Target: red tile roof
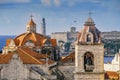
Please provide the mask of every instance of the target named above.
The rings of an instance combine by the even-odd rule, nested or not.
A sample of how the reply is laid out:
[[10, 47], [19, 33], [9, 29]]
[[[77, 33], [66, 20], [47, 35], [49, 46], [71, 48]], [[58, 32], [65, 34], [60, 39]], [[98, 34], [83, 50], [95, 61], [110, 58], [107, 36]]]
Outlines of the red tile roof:
[[7, 54], [0, 54], [0, 64], [6, 64], [10, 62], [8, 61], [12, 58], [13, 54], [14, 53], [9, 53]]
[[117, 72], [111, 71], [106, 71], [105, 75], [105, 79], [111, 79], [112, 80], [113, 79], [118, 80], [119, 76]]
[[75, 52], [71, 52], [73, 53], [69, 53], [71, 54], [65, 57], [65, 58], [60, 61], [64, 63], [65, 63], [73, 61], [72, 62], [76, 61], [75, 60]]
[[31, 26], [36, 25], [34, 21], [32, 20], [34, 19], [31, 19], [28, 24], [29, 25]]
[[26, 64], [41, 64], [41, 65], [45, 64], [45, 62], [41, 60], [39, 60], [25, 51], [21, 49], [18, 49], [17, 52], [19, 56], [25, 65]]
[[[49, 56], [42, 54], [43, 55], [36, 53], [30, 49], [26, 47], [20, 47], [22, 48], [18, 48], [15, 52], [4, 54], [0, 54], [0, 64], [5, 64], [9, 63], [10, 59], [12, 58], [13, 54], [18, 54], [20, 58], [24, 64], [41, 64], [42, 65], [46, 63], [46, 62], [39, 59], [43, 58], [47, 58]], [[51, 62], [50, 62], [51, 64], [53, 63]]]
[[[14, 39], [16, 46], [24, 46], [27, 41], [31, 40], [35, 45], [35, 46], [40, 47], [44, 45], [44, 41], [48, 38], [38, 33], [24, 33], [18, 36]], [[57, 45], [56, 40], [57, 39], [49, 39], [52, 45], [52, 46], [56, 46]]]

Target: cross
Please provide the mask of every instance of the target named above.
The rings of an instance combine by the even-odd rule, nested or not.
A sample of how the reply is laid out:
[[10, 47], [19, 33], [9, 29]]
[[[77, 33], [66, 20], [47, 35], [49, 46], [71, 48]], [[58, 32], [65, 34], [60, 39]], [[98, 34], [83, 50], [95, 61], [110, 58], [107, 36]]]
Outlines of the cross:
[[89, 15], [90, 18], [92, 13], [91, 11], [88, 13]]
[[33, 15], [31, 14], [30, 18], [31, 17], [32, 20]]

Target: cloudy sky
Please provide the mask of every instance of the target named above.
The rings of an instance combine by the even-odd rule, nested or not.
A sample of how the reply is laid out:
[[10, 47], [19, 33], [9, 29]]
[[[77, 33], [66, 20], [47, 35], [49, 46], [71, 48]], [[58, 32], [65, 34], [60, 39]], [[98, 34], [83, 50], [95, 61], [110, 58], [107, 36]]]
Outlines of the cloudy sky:
[[120, 4], [119, 6], [120, 0], [0, 0], [0, 35], [17, 35], [25, 32], [26, 30], [26, 26], [29, 20], [30, 20], [30, 16], [31, 14], [33, 15], [33, 19], [37, 25], [37, 32], [40, 32], [41, 20], [44, 17], [46, 20], [47, 34], [49, 34], [49, 35], [53, 32], [60, 32], [69, 31], [69, 28], [72, 26], [76, 27], [78, 32], [82, 27], [83, 27], [84, 23], [89, 16], [88, 14], [90, 10], [92, 13], [92, 15], [91, 15], [95, 23], [97, 28], [101, 31], [116, 31], [114, 30], [120, 31], [120, 27], [119, 23], [120, 19]]

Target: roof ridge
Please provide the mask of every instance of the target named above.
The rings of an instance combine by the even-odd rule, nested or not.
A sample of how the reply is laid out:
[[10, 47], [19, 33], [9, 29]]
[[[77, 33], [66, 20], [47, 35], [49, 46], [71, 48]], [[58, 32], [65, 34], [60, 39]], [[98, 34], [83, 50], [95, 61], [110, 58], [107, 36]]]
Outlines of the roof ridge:
[[34, 60], [38, 62], [40, 65], [41, 63], [42, 62], [46, 63], [43, 61], [39, 62], [41, 61], [39, 60], [38, 60], [34, 57], [24, 51], [25, 50], [19, 49], [20, 50], [30, 57]]

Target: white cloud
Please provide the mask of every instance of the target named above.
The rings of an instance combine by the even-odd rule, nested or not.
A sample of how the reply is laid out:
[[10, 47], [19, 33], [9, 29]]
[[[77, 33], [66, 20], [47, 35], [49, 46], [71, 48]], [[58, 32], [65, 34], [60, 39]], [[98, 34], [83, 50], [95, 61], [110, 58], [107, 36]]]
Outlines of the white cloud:
[[60, 6], [60, 0], [54, 0], [54, 4], [57, 6]]
[[51, 0], [41, 0], [41, 3], [46, 6], [50, 6], [51, 4]]
[[[68, 3], [68, 6], [73, 6], [77, 4], [78, 3], [88, 2], [95, 3], [100, 3], [100, 0], [69, 0], [65, 2]], [[64, 0], [64, 1], [65, 1], [66, 0]]]
[[0, 4], [11, 3], [27, 3], [31, 1], [32, 0], [0, 0]]
[[43, 5], [47, 6], [51, 6], [55, 5], [56, 6], [60, 6], [61, 1], [59, 0], [40, 0]]

